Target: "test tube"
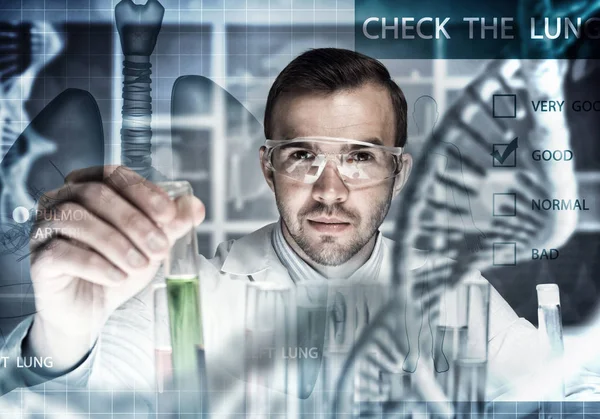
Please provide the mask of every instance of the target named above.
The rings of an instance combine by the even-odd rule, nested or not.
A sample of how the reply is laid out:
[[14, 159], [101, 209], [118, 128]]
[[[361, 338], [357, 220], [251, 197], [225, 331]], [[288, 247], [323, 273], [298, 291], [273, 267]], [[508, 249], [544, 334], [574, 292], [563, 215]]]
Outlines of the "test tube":
[[[321, 385], [317, 390], [320, 394], [320, 411], [328, 411], [328, 405], [332, 403], [333, 396], [336, 390], [336, 385], [345, 361], [354, 343], [357, 323], [356, 315], [357, 309], [357, 292], [358, 284], [349, 284], [344, 281], [334, 281], [327, 284], [327, 311], [326, 315], [323, 348], [323, 358], [321, 366], [322, 375], [320, 381]], [[347, 396], [344, 405], [350, 406], [353, 400], [354, 392], [354, 382], [347, 382], [345, 387], [340, 397]]]
[[173, 374], [172, 359], [172, 351], [170, 334], [169, 319], [166, 284], [158, 284], [153, 286], [154, 322], [155, 371], [156, 377], [156, 389], [159, 394], [171, 389], [171, 382]]
[[[167, 299], [172, 353], [173, 375], [175, 388], [181, 392], [180, 396], [186, 411], [207, 412], [208, 404], [207, 382], [204, 349], [200, 294], [197, 259], [198, 251], [196, 232], [192, 224], [189, 231], [175, 242], [163, 264], [166, 281]], [[174, 200], [193, 196], [191, 185], [185, 181], [174, 181], [157, 184]]]
[[542, 357], [544, 363], [555, 370], [550, 372], [550, 381], [546, 395], [546, 400], [561, 400], [565, 398], [564, 378], [562, 375], [562, 362], [564, 350], [562, 324], [560, 304], [559, 288], [557, 284], [540, 284], [536, 286], [538, 302], [538, 332], [540, 341], [540, 345], [543, 352]]
[[[357, 370], [355, 374], [355, 401], [373, 402], [394, 401], [405, 388], [410, 377], [406, 376], [400, 367], [396, 370], [381, 370], [365, 357], [376, 359], [381, 356], [380, 349], [374, 347], [357, 362]], [[370, 326], [378, 314], [388, 302], [391, 292], [387, 284], [363, 282], [357, 289], [357, 323], [355, 335], [355, 341]], [[386, 351], [394, 352], [394, 345], [390, 342], [386, 342], [389, 346]], [[376, 376], [378, 381], [373, 381]]]
[[489, 317], [490, 297], [490, 283], [483, 279], [470, 279], [463, 282], [463, 286], [466, 292], [467, 326], [467, 335], [457, 357], [455, 372], [456, 378], [457, 401], [464, 401], [471, 402], [471, 414], [484, 415], [487, 370]]
[[308, 280], [299, 282], [295, 289], [295, 344], [298, 351], [313, 352], [313, 356], [299, 356], [294, 359], [290, 360], [291, 369], [296, 372], [296, 390], [298, 398], [298, 413], [300, 417], [314, 417], [315, 411], [322, 410], [324, 384], [323, 377], [320, 373], [324, 354], [325, 338], [327, 326], [327, 310], [328, 296], [330, 292], [329, 283], [325, 280]]
[[246, 417], [253, 418], [273, 417], [281, 415], [287, 418], [287, 401], [288, 359], [295, 355], [291, 349], [289, 334], [290, 289], [283, 285], [264, 282], [251, 282], [246, 285], [245, 336], [245, 375]]
[[447, 396], [452, 400], [456, 401], [458, 397], [457, 378], [456, 370], [458, 367], [457, 362], [460, 356], [461, 352], [466, 346], [467, 334], [467, 317], [468, 313], [467, 304], [468, 289], [464, 284], [460, 284], [446, 292], [440, 301], [440, 320], [436, 328], [434, 343], [433, 361], [436, 380]]
[[462, 326], [454, 325], [437, 325], [434, 343], [434, 352], [433, 357], [436, 380], [447, 396], [452, 400], [456, 400], [458, 396], [458, 391], [455, 380], [455, 369], [458, 368], [457, 362], [460, 350], [465, 344], [467, 337], [467, 329], [466, 325]]

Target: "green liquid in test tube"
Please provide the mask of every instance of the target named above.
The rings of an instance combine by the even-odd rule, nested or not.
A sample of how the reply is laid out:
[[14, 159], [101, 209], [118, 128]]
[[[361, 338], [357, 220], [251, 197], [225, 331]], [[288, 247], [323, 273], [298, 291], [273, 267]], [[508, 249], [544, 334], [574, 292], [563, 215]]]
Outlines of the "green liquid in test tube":
[[[172, 350], [172, 360], [174, 384], [179, 391], [182, 402], [185, 406], [186, 411], [207, 412], [208, 404], [201, 305], [197, 258], [198, 252], [196, 233], [193, 225], [190, 225], [190, 231], [176, 241], [164, 263], [164, 269], [166, 280], [170, 333]], [[160, 187], [166, 191], [171, 199], [185, 199], [193, 195], [191, 185], [184, 181], [158, 183]]]

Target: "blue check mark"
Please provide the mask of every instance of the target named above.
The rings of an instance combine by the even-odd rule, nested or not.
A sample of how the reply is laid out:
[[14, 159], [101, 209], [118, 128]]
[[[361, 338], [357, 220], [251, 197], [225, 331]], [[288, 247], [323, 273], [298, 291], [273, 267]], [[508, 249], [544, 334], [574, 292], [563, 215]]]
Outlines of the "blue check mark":
[[498, 150], [494, 150], [490, 153], [493, 158], [497, 160], [500, 164], [503, 164], [510, 155], [511, 154], [518, 148], [518, 137], [517, 137], [512, 141], [510, 142], [502, 154], [499, 153]]

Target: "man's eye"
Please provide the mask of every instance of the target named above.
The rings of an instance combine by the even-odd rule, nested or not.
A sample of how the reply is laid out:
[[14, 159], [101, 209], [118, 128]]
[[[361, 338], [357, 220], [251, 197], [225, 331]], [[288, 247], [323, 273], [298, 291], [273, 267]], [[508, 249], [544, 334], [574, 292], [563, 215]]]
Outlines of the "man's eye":
[[348, 160], [351, 162], [367, 162], [373, 160], [374, 157], [369, 153], [365, 152], [357, 152], [350, 155], [349, 154]]
[[297, 160], [305, 160], [313, 158], [314, 156], [313, 154], [305, 150], [300, 150], [296, 151], [291, 154], [291, 158]]

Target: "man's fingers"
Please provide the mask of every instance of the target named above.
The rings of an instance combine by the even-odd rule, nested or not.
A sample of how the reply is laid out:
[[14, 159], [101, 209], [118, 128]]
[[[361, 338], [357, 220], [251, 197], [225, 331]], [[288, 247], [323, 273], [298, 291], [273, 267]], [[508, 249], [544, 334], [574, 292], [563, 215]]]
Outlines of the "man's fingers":
[[[88, 168], [73, 172], [67, 178], [67, 183], [62, 187], [46, 194], [38, 210], [38, 216], [45, 216], [49, 211], [52, 215], [63, 202], [76, 202], [93, 214], [119, 231], [137, 247], [149, 260], [163, 260], [170, 244], [203, 221], [205, 216], [205, 208], [201, 201], [192, 196], [182, 197], [173, 202], [160, 187], [147, 181], [131, 170], [120, 166]], [[110, 175], [101, 182], [96, 181], [108, 173]], [[91, 246], [102, 252], [98, 246]]]
[[[162, 229], [158, 227], [154, 221], [107, 185], [102, 183], [89, 182], [64, 185], [70, 189], [70, 202], [76, 202], [93, 214], [111, 225], [124, 235], [147, 257], [152, 260], [162, 260], [165, 256], [169, 246], [169, 241]], [[66, 213], [59, 214], [52, 210], [49, 216], [65, 217], [70, 215]], [[175, 204], [168, 200], [175, 212]]]
[[202, 202], [194, 196], [183, 196], [174, 201], [177, 209], [177, 214], [173, 220], [164, 227], [164, 230], [169, 238], [170, 243], [174, 243], [176, 239], [181, 237], [192, 229], [200, 224], [205, 219], [205, 208]]
[[132, 170], [122, 166], [118, 166], [110, 175], [104, 179], [104, 183], [123, 196], [136, 207], [159, 223], [167, 223], [175, 217], [176, 213], [176, 209], [174, 204], [169, 198], [167, 193], [158, 186], [147, 180]]
[[[168, 223], [176, 216], [176, 210], [175, 206], [166, 193], [158, 186], [154, 184], [127, 167], [121, 166], [98, 166], [95, 167], [83, 169], [70, 173], [66, 178], [67, 185], [94, 182], [101, 182], [107, 185], [116, 192], [158, 223]], [[102, 206], [101, 196], [99, 196], [97, 204]]]
[[137, 270], [147, 267], [149, 261], [135, 246], [128, 238], [112, 226], [99, 218], [78, 204], [71, 202], [66, 202], [56, 207], [52, 217], [40, 221], [32, 230], [31, 248], [34, 250], [54, 237], [61, 236], [75, 240], [94, 250], [120, 269], [128, 274], [132, 274]]
[[[92, 250], [83, 248], [64, 238], [54, 238], [49, 243], [32, 253], [32, 278], [40, 277], [47, 278], [59, 278], [65, 276], [70, 276], [80, 278], [88, 282], [104, 286], [113, 287], [118, 286], [126, 279], [126, 274], [100, 255]], [[36, 269], [44, 269], [44, 275], [37, 275]], [[37, 263], [43, 259], [45, 263]]]

